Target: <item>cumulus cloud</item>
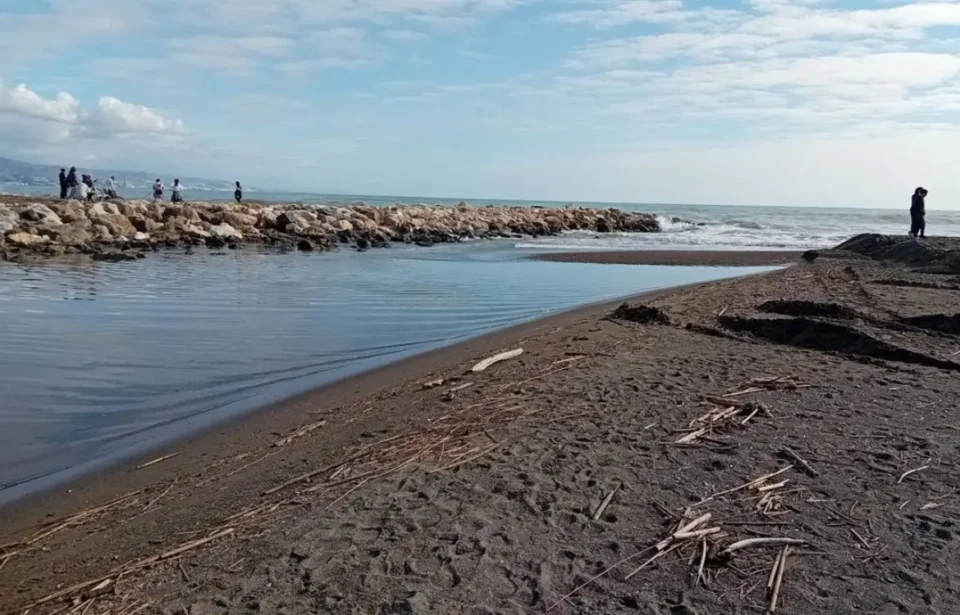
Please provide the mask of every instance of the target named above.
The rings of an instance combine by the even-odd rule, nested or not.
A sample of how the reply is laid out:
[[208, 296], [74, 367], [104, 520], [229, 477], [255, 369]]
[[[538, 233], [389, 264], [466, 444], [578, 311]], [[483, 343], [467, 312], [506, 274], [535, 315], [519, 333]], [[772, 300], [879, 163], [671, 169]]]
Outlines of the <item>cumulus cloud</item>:
[[99, 99], [96, 109], [90, 113], [90, 121], [109, 135], [126, 134], [179, 135], [187, 133], [182, 120], [167, 118], [151, 108], [122, 101], [112, 97], [106, 96]]
[[61, 92], [51, 98], [45, 98], [22, 84], [15, 86], [6, 86], [0, 81], [0, 141], [23, 143], [33, 141], [44, 143], [58, 143], [71, 140], [120, 138], [130, 135], [152, 135], [182, 138], [188, 134], [182, 120], [167, 117], [155, 110], [145, 106], [129, 103], [110, 96], [101, 97], [93, 108], [84, 108], [78, 100], [69, 94]]
[[44, 99], [29, 89], [23, 84], [7, 88], [0, 80], [0, 114], [8, 114], [19, 115], [24, 117], [66, 124], [76, 123], [79, 116], [79, 102], [69, 94], [61, 92], [51, 99]]

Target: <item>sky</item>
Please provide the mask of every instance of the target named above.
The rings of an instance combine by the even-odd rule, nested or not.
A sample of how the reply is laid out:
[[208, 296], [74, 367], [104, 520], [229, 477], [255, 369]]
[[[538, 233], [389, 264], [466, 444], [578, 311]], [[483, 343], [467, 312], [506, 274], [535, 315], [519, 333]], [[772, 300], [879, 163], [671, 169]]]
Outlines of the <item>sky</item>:
[[960, 2], [781, 0], [0, 0], [0, 155], [42, 163], [139, 170], [215, 178], [280, 189], [329, 193], [630, 202], [905, 207], [916, 185], [930, 189], [929, 208], [960, 209]]

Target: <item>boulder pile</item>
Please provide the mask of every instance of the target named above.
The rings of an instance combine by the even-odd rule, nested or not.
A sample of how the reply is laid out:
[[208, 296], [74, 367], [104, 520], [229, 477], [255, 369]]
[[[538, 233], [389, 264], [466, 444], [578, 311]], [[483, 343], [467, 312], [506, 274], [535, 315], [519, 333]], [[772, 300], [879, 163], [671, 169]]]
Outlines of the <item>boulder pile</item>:
[[487, 238], [553, 235], [572, 230], [588, 230], [598, 232], [656, 232], [660, 230], [656, 216], [613, 209], [498, 207], [404, 205], [377, 207], [361, 203], [345, 206], [318, 206], [295, 204], [244, 204], [208, 203], [171, 204], [144, 200], [89, 203], [74, 201], [31, 200], [27, 197], [6, 197], [0, 200], [0, 256], [11, 261], [25, 255], [100, 254], [133, 253], [168, 248], [205, 245], [212, 248], [237, 248], [246, 243], [284, 246], [306, 251], [331, 249], [340, 244], [354, 245], [360, 249], [388, 246], [390, 242], [414, 243], [425, 246], [477, 238]]

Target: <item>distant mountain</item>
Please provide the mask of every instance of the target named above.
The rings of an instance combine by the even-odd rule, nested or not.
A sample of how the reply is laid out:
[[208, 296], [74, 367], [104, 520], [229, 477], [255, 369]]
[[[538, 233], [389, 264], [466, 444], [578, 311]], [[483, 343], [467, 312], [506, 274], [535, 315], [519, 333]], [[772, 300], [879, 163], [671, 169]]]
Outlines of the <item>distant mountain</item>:
[[[45, 186], [58, 187], [59, 166], [36, 164], [0, 157], [0, 184], [10, 184], [28, 186]], [[157, 173], [149, 173], [137, 171], [80, 168], [80, 172], [92, 174], [95, 179], [103, 180], [113, 174], [120, 185], [132, 189], [149, 189], [157, 177]], [[186, 190], [232, 190], [234, 182], [187, 177], [178, 177]], [[165, 182], [169, 184], [169, 179], [165, 177]]]

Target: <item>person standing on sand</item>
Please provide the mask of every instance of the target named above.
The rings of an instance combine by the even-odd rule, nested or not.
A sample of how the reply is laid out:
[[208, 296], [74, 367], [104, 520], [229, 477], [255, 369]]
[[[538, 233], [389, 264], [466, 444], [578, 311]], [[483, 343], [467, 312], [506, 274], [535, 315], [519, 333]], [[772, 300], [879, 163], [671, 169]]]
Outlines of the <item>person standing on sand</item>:
[[909, 235], [915, 238], [921, 238], [925, 237], [925, 201], [928, 191], [922, 187], [918, 187], [913, 194], [910, 211], [911, 217], [911, 227]]
[[182, 184], [180, 184], [179, 179], [175, 179], [173, 184], [171, 188], [171, 202], [175, 203], [179, 203], [183, 202], [182, 193]]
[[60, 189], [60, 199], [63, 200], [67, 198], [67, 183], [66, 170], [63, 168], [61, 168], [58, 176]]
[[235, 185], [236, 187], [234, 193], [234, 197], [236, 202], [241, 204], [242, 198], [242, 188], [240, 182], [236, 180]]
[[154, 200], [163, 201], [163, 184], [158, 177], [153, 185], [153, 196]]

